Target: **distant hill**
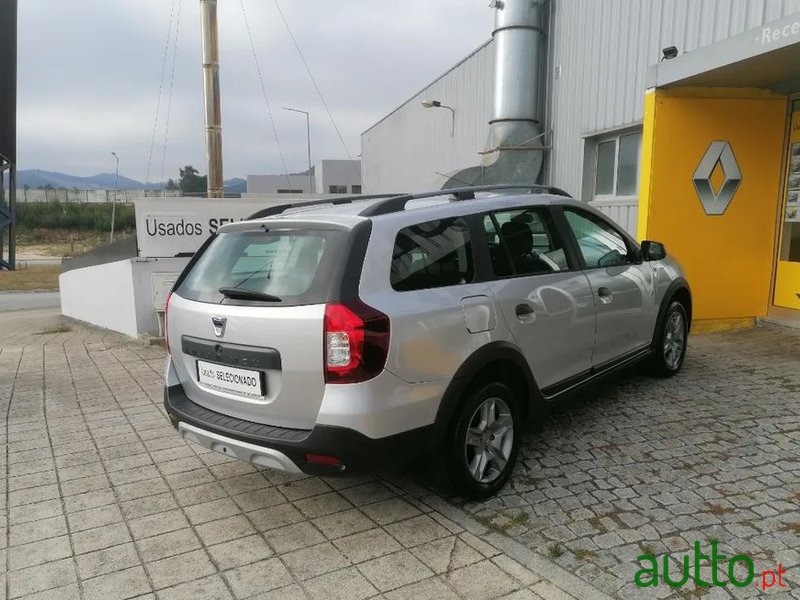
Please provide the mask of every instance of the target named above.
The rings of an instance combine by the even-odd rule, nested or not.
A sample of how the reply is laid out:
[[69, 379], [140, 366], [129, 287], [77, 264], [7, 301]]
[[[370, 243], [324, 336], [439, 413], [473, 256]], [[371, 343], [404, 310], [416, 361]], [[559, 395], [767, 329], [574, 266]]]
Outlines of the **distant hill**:
[[[48, 186], [58, 189], [77, 189], [82, 190], [105, 189], [115, 189], [115, 173], [103, 173], [88, 177], [75, 176], [62, 173], [39, 170], [22, 170], [17, 172], [17, 186], [20, 190], [26, 185], [33, 189]], [[152, 183], [146, 184], [120, 175], [118, 181], [118, 189], [127, 190], [162, 189], [165, 183]], [[246, 193], [246, 180], [241, 178], [233, 178], [225, 181], [224, 188], [226, 193]]]

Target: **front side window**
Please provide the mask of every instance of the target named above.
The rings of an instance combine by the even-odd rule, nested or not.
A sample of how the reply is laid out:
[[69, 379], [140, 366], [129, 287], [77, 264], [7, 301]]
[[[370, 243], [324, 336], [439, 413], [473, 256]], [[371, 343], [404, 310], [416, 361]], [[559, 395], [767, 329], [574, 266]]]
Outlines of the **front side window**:
[[561, 271], [569, 269], [563, 246], [548, 211], [542, 208], [527, 208], [494, 213], [484, 216], [484, 228], [486, 233], [492, 267], [495, 275], [501, 277], [534, 275]]
[[569, 225], [576, 238], [579, 249], [587, 268], [610, 267], [629, 264], [632, 255], [623, 236], [604, 220], [591, 214], [565, 208], [564, 214]]
[[394, 245], [391, 268], [391, 286], [397, 291], [405, 291], [453, 286], [472, 282], [474, 278], [474, 268], [470, 236], [467, 224], [463, 219], [455, 218], [431, 221], [402, 229], [397, 236]]
[[598, 142], [594, 191], [595, 197], [617, 196], [622, 197], [628, 197], [637, 195], [640, 150], [642, 136], [641, 131], [611, 138]]

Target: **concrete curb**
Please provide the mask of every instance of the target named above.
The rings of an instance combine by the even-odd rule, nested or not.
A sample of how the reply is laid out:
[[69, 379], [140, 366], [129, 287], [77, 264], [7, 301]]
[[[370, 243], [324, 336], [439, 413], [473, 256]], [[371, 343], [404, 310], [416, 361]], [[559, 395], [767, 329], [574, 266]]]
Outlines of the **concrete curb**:
[[22, 290], [10, 290], [0, 291], [0, 295], [5, 294], [13, 294], [36, 293], [57, 293], [61, 290], [58, 287], [53, 289], [44, 289]]
[[573, 596], [582, 600], [614, 600], [614, 598], [591, 585], [584, 580], [544, 557], [536, 553], [513, 539], [499, 533], [491, 531], [485, 526], [479, 523], [460, 509], [435, 496], [425, 496], [421, 501], [474, 535], [498, 549], [511, 558], [515, 560], [543, 579], [549, 581], [562, 590]]

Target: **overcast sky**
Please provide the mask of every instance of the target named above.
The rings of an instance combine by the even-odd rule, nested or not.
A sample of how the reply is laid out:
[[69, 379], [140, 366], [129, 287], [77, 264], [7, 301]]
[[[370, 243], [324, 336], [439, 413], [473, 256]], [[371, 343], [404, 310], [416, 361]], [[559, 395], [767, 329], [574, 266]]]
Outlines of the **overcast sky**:
[[[173, 0], [20, 0], [19, 7], [18, 169], [54, 170], [82, 176], [113, 171], [112, 149], [121, 157], [121, 174], [141, 180], [146, 178], [163, 59]], [[489, 38], [493, 15], [486, 0], [281, 0], [281, 5], [355, 159], [360, 153], [360, 133]], [[311, 111], [314, 158], [347, 158], [342, 147], [271, 0], [244, 0], [276, 125], [290, 171], [301, 171], [307, 166], [304, 116], [279, 110], [284, 105]], [[282, 171], [244, 24], [240, 0], [219, 0], [225, 178]], [[205, 173], [204, 122], [198, 0], [175, 0], [182, 8], [164, 177], [176, 177], [179, 165], [192, 164]], [[168, 66], [149, 180], [158, 181], [161, 175], [170, 70]]]

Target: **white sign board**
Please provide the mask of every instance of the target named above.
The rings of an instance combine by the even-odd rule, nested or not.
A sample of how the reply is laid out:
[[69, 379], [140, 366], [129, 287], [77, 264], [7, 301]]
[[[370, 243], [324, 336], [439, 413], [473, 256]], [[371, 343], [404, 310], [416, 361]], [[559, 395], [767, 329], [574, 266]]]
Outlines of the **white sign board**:
[[195, 198], [141, 198], [134, 200], [136, 221], [137, 245], [140, 257], [153, 258], [174, 257], [180, 255], [190, 255], [197, 251], [204, 241], [221, 226], [227, 223], [243, 220], [259, 210], [275, 205], [298, 202], [294, 197], [290, 200], [268, 199], [217, 199]]

